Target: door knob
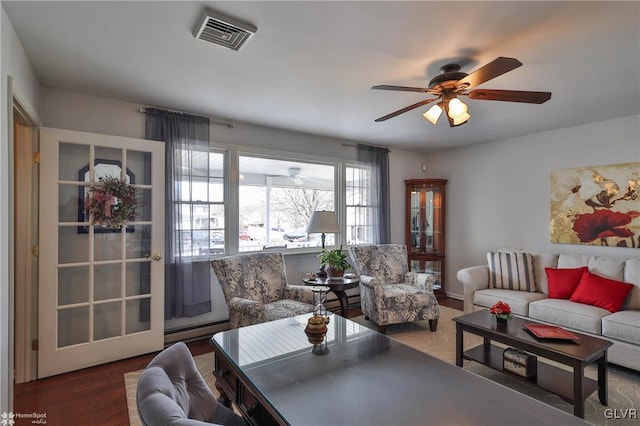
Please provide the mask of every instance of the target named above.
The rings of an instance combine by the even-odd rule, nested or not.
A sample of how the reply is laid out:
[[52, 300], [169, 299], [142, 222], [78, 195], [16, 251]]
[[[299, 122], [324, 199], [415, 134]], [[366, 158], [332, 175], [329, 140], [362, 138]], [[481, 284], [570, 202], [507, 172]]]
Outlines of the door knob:
[[160, 253], [156, 252], [152, 255], [151, 259], [152, 258], [154, 261], [158, 261], [162, 259], [162, 255]]

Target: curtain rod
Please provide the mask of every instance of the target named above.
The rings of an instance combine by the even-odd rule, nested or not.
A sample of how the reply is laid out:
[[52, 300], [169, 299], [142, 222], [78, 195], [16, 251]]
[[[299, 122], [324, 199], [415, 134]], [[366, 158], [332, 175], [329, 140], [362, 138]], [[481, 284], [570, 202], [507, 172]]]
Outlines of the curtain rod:
[[[234, 122], [214, 121], [209, 118], [209, 123], [212, 124], [217, 125], [221, 125], [225, 126], [229, 128], [234, 128], [236, 127], [236, 123]], [[184, 112], [185, 111], [172, 110], [164, 108], [160, 108], [158, 109], [163, 109], [167, 111], [179, 113], [192, 115], [192, 113]], [[146, 113], [147, 109], [145, 108], [140, 108], [139, 112], [142, 113]]]
[[[385, 149], [389, 152], [391, 152], [393, 151], [389, 148], [385, 146], [374, 145], [368, 144], [360, 144], [366, 146], [378, 148]], [[342, 146], [349, 147], [358, 147], [358, 144], [356, 144], [342, 143]]]

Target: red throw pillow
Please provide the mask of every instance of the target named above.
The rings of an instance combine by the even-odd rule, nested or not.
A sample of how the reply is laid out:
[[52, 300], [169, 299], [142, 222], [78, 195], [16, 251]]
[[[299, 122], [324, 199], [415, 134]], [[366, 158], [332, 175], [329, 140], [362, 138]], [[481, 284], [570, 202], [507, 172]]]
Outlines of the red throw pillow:
[[589, 269], [586, 267], [562, 269], [546, 268], [545, 269], [548, 281], [548, 297], [558, 299], [569, 299], [577, 288], [581, 280], [583, 273]]
[[618, 312], [621, 308], [628, 294], [634, 286], [632, 284], [602, 277], [587, 271], [583, 273], [581, 281], [573, 294], [570, 298], [571, 301], [587, 304], [603, 308], [611, 312]]

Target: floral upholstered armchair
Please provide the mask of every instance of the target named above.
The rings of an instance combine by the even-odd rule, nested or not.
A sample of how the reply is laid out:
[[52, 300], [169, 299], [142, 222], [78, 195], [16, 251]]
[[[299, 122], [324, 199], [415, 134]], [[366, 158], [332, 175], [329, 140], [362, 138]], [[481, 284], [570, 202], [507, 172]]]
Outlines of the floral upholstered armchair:
[[407, 250], [405, 245], [395, 244], [385, 244], [381, 245], [355, 246], [349, 248], [355, 270], [360, 276], [360, 293], [362, 310], [366, 318], [377, 324], [380, 332], [385, 333], [387, 325], [422, 320], [429, 320], [430, 330], [435, 331], [437, 327], [437, 321], [439, 317], [439, 305], [433, 291], [434, 276], [426, 273], [410, 272], [408, 264]]
[[231, 327], [235, 328], [293, 316], [313, 311], [313, 290], [309, 287], [288, 285], [283, 254], [279, 252], [262, 252], [252, 254], [229, 256], [212, 260], [211, 265], [221, 285], [228, 308]]

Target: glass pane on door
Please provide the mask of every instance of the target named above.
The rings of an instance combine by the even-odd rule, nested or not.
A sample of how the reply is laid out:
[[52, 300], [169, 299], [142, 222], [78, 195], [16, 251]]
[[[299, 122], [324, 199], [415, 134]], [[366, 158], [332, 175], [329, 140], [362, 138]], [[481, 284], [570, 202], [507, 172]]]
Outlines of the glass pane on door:
[[75, 222], [82, 221], [82, 210], [84, 206], [84, 200], [81, 195], [84, 191], [84, 186], [60, 184], [59, 187], [59, 191], [58, 222]]
[[89, 342], [89, 306], [85, 306], [76, 308], [62, 309], [58, 310], [58, 330], [57, 328], [58, 338], [57, 347], [59, 348]]
[[135, 221], [150, 221], [152, 218], [151, 212], [152, 200], [152, 193], [151, 189], [140, 188], [136, 188], [136, 198], [141, 205], [136, 208], [135, 215]]
[[62, 306], [80, 303], [85, 303], [89, 301], [89, 288], [90, 266], [85, 266], [58, 268], [58, 305]]
[[123, 239], [121, 231], [120, 233], [94, 233], [94, 261], [105, 261], [122, 259], [122, 243]]
[[88, 145], [82, 145], [63, 142], [59, 144], [59, 155], [60, 161], [58, 167], [58, 176], [60, 181], [84, 181], [84, 176], [79, 176], [79, 171], [88, 163], [90, 148]]
[[66, 226], [60, 225], [58, 229], [58, 264], [89, 262], [89, 236], [86, 234], [78, 234], [78, 228], [75, 226]]
[[151, 256], [151, 226], [147, 225], [135, 225], [137, 226], [132, 226], [133, 232], [126, 234], [126, 258], [128, 259], [145, 258]]
[[122, 332], [121, 328], [122, 316], [121, 312], [122, 304], [121, 302], [112, 302], [110, 303], [98, 304], [94, 305], [94, 340], [96, 341], [113, 337], [120, 336]]
[[141, 295], [150, 294], [151, 286], [151, 266], [149, 261], [142, 261], [144, 262], [127, 263], [126, 270], [126, 288], [125, 292], [127, 297]]
[[151, 185], [151, 154], [148, 152], [143, 152], [131, 150], [127, 150], [126, 159], [127, 169], [135, 178], [134, 184], [138, 185]]
[[98, 146], [95, 146], [95, 181], [98, 181], [102, 177], [111, 176], [117, 178], [121, 178], [121, 167], [123, 155], [123, 150], [121, 149]]
[[106, 300], [118, 298], [122, 298], [122, 265], [119, 263], [115, 264], [94, 265], [94, 278], [93, 282], [94, 286], [94, 301]]
[[126, 324], [125, 333], [130, 334], [148, 330], [150, 327], [150, 298], [145, 298], [141, 299], [126, 300]]

